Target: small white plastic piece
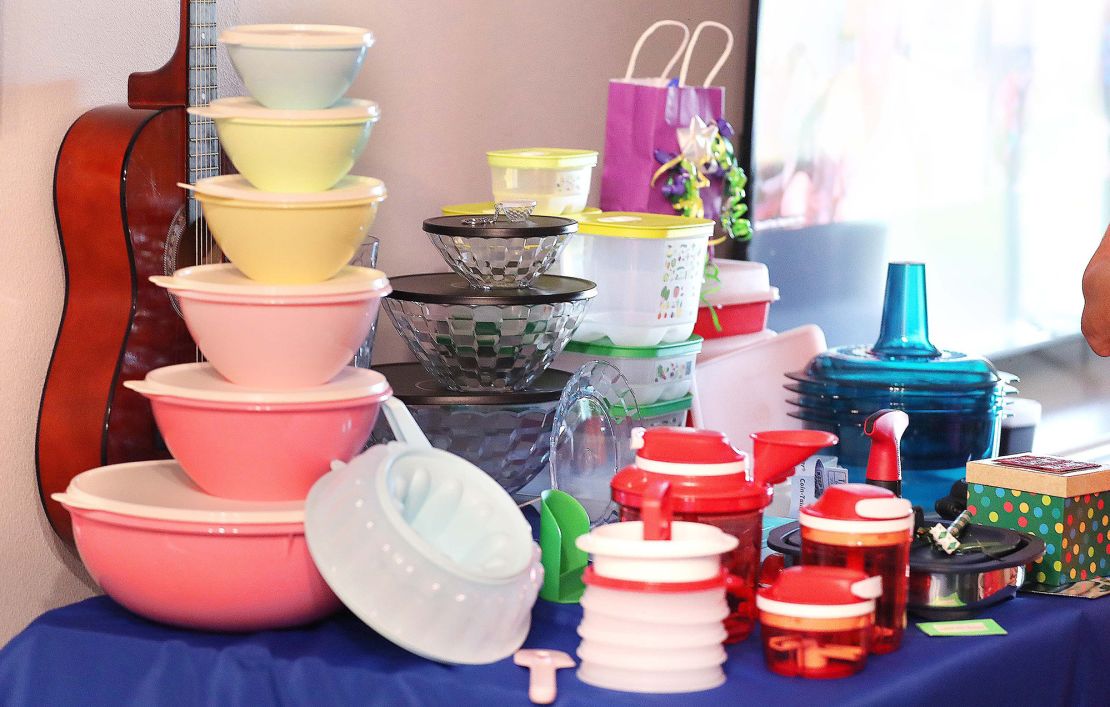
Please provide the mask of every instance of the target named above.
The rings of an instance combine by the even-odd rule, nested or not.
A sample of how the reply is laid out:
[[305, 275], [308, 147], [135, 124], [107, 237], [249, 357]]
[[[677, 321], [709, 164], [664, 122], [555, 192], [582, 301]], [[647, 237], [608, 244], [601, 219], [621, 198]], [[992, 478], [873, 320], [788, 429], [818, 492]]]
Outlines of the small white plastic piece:
[[882, 595], [882, 580], [880, 576], [873, 576], [866, 579], [856, 582], [851, 585], [851, 590], [854, 595], [862, 599], [876, 599]]
[[858, 501], [855, 506], [856, 513], [863, 518], [878, 520], [887, 520], [900, 519], [912, 514], [912, 506], [909, 500], [901, 498], [873, 498]]
[[529, 685], [529, 699], [535, 704], [550, 704], [554, 702], [557, 692], [556, 673], [557, 669], [575, 667], [576, 663], [569, 655], [561, 651], [544, 649], [520, 649], [514, 655], [514, 663], [519, 666], [528, 668], [530, 672]]

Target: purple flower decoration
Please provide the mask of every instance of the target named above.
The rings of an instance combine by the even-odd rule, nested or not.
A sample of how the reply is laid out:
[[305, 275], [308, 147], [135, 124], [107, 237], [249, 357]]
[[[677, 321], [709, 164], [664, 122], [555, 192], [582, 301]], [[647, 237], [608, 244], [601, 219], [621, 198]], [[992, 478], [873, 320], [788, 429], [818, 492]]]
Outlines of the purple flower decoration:
[[659, 164], [665, 164], [676, 156], [676, 154], [667, 152], [667, 151], [660, 149], [655, 149], [654, 153], [654, 157]]
[[719, 118], [717, 122], [719, 134], [724, 138], [728, 140], [731, 140], [735, 134], [733, 128], [727, 120], [723, 118]]

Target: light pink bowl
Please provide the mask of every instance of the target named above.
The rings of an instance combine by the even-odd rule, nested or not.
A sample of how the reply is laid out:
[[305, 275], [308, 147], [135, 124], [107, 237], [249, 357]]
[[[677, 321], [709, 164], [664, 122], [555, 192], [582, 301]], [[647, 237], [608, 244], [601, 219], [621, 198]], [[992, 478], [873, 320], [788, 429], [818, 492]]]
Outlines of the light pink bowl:
[[195, 483], [208, 493], [227, 498], [260, 501], [304, 500], [316, 480], [328, 472], [332, 460], [349, 461], [363, 449], [374, 426], [383, 396], [316, 403], [277, 404], [227, 403], [148, 394], [157, 425], [172, 455]]
[[197, 629], [219, 631], [250, 631], [294, 626], [321, 619], [338, 609], [341, 604], [319, 574], [307, 549], [302, 523], [213, 526], [209, 524], [155, 520], [102, 511], [83, 510], [66, 505], [72, 517], [77, 550], [91, 575], [109, 596], [132, 611], [152, 620]]
[[376, 294], [355, 298], [321, 298], [304, 302], [274, 300], [265, 303], [197, 292], [177, 291], [181, 311], [193, 339], [205, 356], [223, 376], [240, 385], [262, 388], [292, 389], [319, 385], [330, 380], [350, 363], [355, 353], [366, 338], [378, 315], [380, 295]]
[[384, 274], [374, 269], [347, 266], [328, 281], [307, 285], [269, 285], [253, 282], [230, 264], [196, 266], [177, 271], [172, 277], [155, 276], [150, 279], [177, 297], [185, 322], [197, 345], [220, 374], [236, 384], [257, 388], [286, 390], [317, 386], [330, 380], [349, 364], [375, 323], [381, 297], [392, 291]]

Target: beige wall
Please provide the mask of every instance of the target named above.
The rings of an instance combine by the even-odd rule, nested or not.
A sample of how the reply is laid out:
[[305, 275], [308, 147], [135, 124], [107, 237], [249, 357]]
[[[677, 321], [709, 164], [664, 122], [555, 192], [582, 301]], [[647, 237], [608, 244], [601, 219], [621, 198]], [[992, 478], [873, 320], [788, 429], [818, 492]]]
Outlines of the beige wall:
[[[622, 74], [632, 45], [641, 30], [656, 19], [673, 18], [691, 23], [714, 18], [735, 28], [738, 46], [717, 82], [729, 87], [729, 114], [738, 127], [747, 0], [688, 0], [678, 3], [655, 0], [427, 0], [423, 2], [324, 0], [309, 4], [287, 0], [219, 0], [220, 24], [308, 21], [370, 26], [378, 39], [351, 94], [380, 102], [382, 119], [356, 172], [383, 179], [391, 192], [374, 229], [382, 241], [382, 268], [392, 275], [447, 268], [419, 230], [422, 219], [436, 214], [442, 204], [489, 199], [486, 149], [537, 145], [602, 148], [607, 79]], [[34, 477], [34, 435], [38, 401], [62, 306], [63, 274], [52, 213], [51, 176], [56, 149], [67, 127], [80, 112], [100, 104], [124, 101], [127, 73], [157, 67], [168, 57], [175, 29], [176, 0], [128, 0], [112, 3], [65, 0], [5, 0], [0, 8], [0, 243], [5, 254], [0, 285], [0, 594], [0, 642], [5, 640], [43, 610], [87, 596], [95, 589], [69, 551], [56, 542], [40, 509]], [[383, 363], [404, 358], [404, 348], [384, 318], [376, 360]], [[721, 40], [708, 34], [690, 77], [704, 76]], [[664, 52], [645, 52], [641, 65], [658, 71], [665, 63]], [[240, 92], [234, 77], [226, 69], [220, 77], [224, 96]]]

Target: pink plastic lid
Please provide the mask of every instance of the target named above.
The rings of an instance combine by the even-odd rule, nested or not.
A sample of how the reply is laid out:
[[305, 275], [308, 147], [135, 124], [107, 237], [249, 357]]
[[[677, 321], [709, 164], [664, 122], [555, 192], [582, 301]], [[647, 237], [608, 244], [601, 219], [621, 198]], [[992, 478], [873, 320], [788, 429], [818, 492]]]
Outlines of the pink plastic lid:
[[802, 618], [844, 618], [868, 614], [874, 610], [875, 601], [882, 593], [881, 577], [869, 577], [861, 571], [837, 567], [815, 566], [798, 566], [783, 570], [772, 585], [759, 589], [757, 597], [757, 605], [760, 610], [780, 615]]
[[372, 398], [383, 399], [390, 396], [392, 391], [384, 376], [375, 371], [348, 366], [327, 384], [293, 390], [266, 390], [237, 385], [222, 377], [210, 363], [190, 363], [159, 368], [150, 371], [143, 381], [125, 381], [125, 386], [147, 397], [161, 396], [215, 402], [261, 404], [292, 404], [315, 403]]

